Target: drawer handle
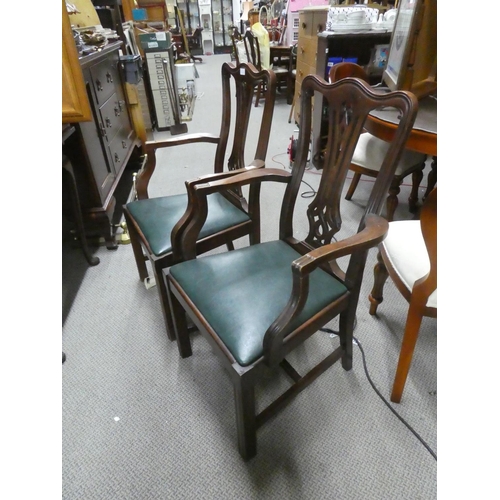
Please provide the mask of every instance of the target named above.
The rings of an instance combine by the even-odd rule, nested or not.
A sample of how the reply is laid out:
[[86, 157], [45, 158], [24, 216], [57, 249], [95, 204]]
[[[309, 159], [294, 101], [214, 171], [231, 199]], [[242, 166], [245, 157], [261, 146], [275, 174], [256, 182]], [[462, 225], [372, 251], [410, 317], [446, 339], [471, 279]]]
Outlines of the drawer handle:
[[302, 70], [299, 70], [299, 76], [302, 77], [304, 73], [303, 72]]
[[111, 74], [108, 71], [106, 74], [107, 82], [109, 83], [113, 83], [113, 79]]
[[301, 46], [300, 48], [301, 54], [304, 54], [305, 53], [305, 49]]
[[127, 147], [127, 142], [122, 140], [122, 145], [123, 149], [126, 149]]
[[317, 32], [319, 33], [323, 31], [323, 26], [322, 24], [318, 24], [317, 27]]
[[107, 136], [105, 128], [103, 124], [102, 123], [98, 124], [100, 125], [100, 129], [101, 135], [102, 137], [107, 138]]
[[97, 79], [96, 82], [96, 86], [98, 91], [102, 91], [103, 89], [102, 85], [99, 79]]
[[114, 154], [114, 159], [116, 163], [119, 163], [120, 161], [120, 159], [117, 153]]
[[121, 112], [121, 107], [119, 107], [119, 105], [114, 107], [115, 116], [120, 116]]
[[302, 29], [306, 29], [307, 25], [304, 21], [302, 24]]
[[106, 116], [105, 121], [107, 127], [111, 127], [112, 125], [111, 120], [107, 117]]

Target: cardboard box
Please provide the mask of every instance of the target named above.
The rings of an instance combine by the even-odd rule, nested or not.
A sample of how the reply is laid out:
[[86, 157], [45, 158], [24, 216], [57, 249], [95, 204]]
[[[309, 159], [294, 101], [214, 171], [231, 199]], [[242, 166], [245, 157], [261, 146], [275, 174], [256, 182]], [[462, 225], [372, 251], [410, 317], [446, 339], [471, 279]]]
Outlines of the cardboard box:
[[139, 34], [139, 38], [141, 46], [144, 52], [156, 52], [169, 49], [171, 45], [171, 34], [168, 32], [161, 31], [157, 32], [143, 34]]

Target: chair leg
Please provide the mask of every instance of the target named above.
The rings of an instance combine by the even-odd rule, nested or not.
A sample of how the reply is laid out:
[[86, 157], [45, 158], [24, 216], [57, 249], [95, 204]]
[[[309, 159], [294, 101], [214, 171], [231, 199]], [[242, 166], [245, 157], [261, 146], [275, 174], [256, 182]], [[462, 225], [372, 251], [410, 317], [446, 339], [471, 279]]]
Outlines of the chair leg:
[[388, 196], [386, 202], [386, 217], [388, 222], [393, 221], [394, 215], [397, 208], [399, 202], [398, 199], [398, 195], [400, 191], [400, 184], [401, 180], [397, 179], [398, 180], [394, 179], [389, 189]]
[[422, 168], [412, 173], [412, 189], [408, 200], [409, 206], [409, 211], [412, 213], [416, 213], [418, 209], [418, 190], [421, 182], [423, 178], [423, 170], [425, 167], [425, 162], [422, 163]]
[[410, 302], [410, 305], [401, 348], [395, 377], [390, 400], [395, 403], [399, 403], [401, 399], [407, 377], [411, 363], [421, 324], [423, 315], [422, 305]]
[[344, 370], [348, 371], [352, 369], [353, 351], [353, 335], [356, 313], [355, 308], [351, 307], [349, 309], [341, 313], [339, 319], [339, 339], [342, 350], [342, 354], [341, 363]]
[[156, 284], [158, 289], [161, 307], [166, 329], [168, 339], [171, 341], [175, 341], [176, 339], [172, 315], [168, 297], [168, 291], [163, 274], [162, 269], [157, 269], [153, 265], [154, 271]]
[[146, 258], [143, 251], [139, 240], [139, 236], [135, 228], [131, 222], [126, 211], [124, 214], [126, 222], [132, 248], [136, 263], [137, 268], [141, 282], [143, 282], [149, 275], [148, 270], [146, 264]]
[[293, 113], [295, 101], [295, 96], [294, 96], [291, 104], [290, 115], [289, 113], [288, 123], [291, 123], [291, 121]]
[[238, 447], [240, 454], [244, 460], [248, 460], [255, 456], [257, 451], [257, 431], [255, 409], [255, 397], [253, 385], [249, 384], [244, 377], [238, 377], [233, 381], [236, 409], [236, 419], [238, 439]]
[[230, 242], [226, 243], [226, 248], [227, 246], [228, 251], [230, 251], [234, 250], [234, 244], [231, 240]]
[[356, 189], [362, 175], [358, 173], [354, 173], [353, 178], [346, 194], [345, 199], [350, 201]]
[[191, 357], [192, 353], [191, 340], [189, 335], [185, 312], [175, 296], [168, 288], [168, 279], [167, 282], [167, 293], [172, 316], [179, 354], [183, 358]]
[[377, 254], [377, 263], [374, 267], [374, 284], [371, 292], [369, 296], [370, 305], [369, 314], [372, 315], [376, 315], [377, 309], [379, 304], [383, 302], [383, 288], [388, 277], [388, 273], [380, 251]]

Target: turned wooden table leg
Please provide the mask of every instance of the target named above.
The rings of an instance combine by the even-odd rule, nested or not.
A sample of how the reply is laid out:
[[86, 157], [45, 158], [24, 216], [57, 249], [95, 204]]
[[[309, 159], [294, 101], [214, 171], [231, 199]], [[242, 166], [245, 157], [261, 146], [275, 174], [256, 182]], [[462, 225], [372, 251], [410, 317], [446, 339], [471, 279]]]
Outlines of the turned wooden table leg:
[[408, 200], [410, 213], [416, 213], [418, 210], [418, 193], [419, 187], [423, 177], [423, 170], [425, 166], [425, 162], [424, 162], [421, 170], [414, 171], [412, 174], [412, 189]]
[[424, 196], [424, 201], [430, 193], [434, 188], [437, 182], [437, 156], [433, 156], [433, 159], [431, 163], [431, 169], [428, 175], [427, 188], [427, 189]]
[[377, 254], [377, 263], [374, 268], [374, 284], [371, 292], [369, 296], [370, 305], [369, 314], [371, 315], [375, 315], [377, 311], [378, 306], [383, 300], [383, 288], [388, 277], [388, 273], [380, 251]]

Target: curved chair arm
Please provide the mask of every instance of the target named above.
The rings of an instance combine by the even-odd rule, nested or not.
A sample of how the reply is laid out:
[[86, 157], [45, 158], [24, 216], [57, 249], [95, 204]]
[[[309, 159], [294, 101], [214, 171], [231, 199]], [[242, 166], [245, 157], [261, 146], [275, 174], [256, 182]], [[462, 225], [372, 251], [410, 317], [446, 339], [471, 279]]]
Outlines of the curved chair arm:
[[174, 257], [178, 257], [184, 260], [196, 259], [196, 244], [199, 233], [205, 222], [208, 214], [207, 195], [217, 192], [221, 192], [251, 184], [259, 183], [263, 181], [289, 182], [291, 173], [281, 169], [273, 168], [259, 168], [261, 161], [256, 159], [246, 168], [218, 174], [214, 174], [186, 182], [188, 198], [188, 205], [184, 214], [172, 230], [171, 240]]
[[289, 301], [283, 311], [271, 325], [265, 334], [263, 342], [264, 360], [271, 367], [276, 366], [281, 362], [284, 356], [283, 351], [283, 340], [291, 321], [301, 312], [308, 298], [309, 286], [309, 274], [323, 264], [341, 257], [364, 251], [376, 246], [384, 240], [387, 234], [389, 227], [387, 220], [374, 214], [368, 214], [365, 220], [366, 224], [363, 230], [356, 234], [343, 240], [326, 245], [313, 250], [292, 262], [293, 285]]
[[147, 156], [147, 160], [143, 169], [140, 170], [136, 178], [136, 190], [138, 199], [149, 199], [148, 186], [150, 179], [154, 172], [156, 167], [156, 150], [160, 148], [170, 147], [198, 143], [209, 143], [218, 144], [220, 141], [220, 137], [212, 134], [204, 133], [198, 133], [194, 134], [185, 134], [181, 136], [169, 138], [158, 141], [147, 141], [144, 145], [144, 151]]

